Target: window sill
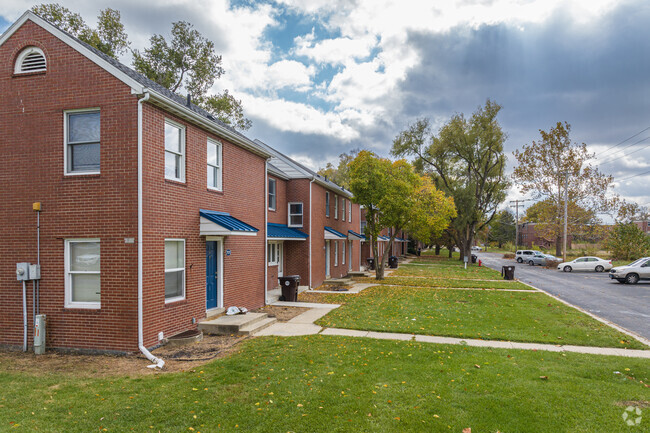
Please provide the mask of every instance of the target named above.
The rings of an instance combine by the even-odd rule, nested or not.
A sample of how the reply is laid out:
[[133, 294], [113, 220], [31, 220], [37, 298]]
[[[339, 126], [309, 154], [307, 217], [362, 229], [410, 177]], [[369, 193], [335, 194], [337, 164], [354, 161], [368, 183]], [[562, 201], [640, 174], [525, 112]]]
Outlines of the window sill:
[[187, 186], [186, 182], [181, 180], [175, 179], [165, 178], [165, 182], [181, 186]]
[[223, 189], [218, 189], [210, 187], [207, 187], [207, 191], [210, 192], [215, 193], [221, 195], [225, 194], [224, 193]]
[[181, 305], [187, 303], [186, 298], [184, 297], [177, 297], [175, 298], [165, 299], [165, 307], [169, 307], [177, 305]]
[[276, 208], [268, 208], [268, 211], [276, 212]]
[[100, 172], [80, 172], [78, 173], [64, 173], [64, 178], [69, 178], [69, 179], [82, 177], [99, 178], [101, 174]]

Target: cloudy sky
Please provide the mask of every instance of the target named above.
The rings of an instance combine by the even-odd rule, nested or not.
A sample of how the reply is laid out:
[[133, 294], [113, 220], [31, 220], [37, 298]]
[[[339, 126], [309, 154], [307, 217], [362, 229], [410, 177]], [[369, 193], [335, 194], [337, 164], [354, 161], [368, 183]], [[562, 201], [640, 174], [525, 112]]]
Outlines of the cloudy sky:
[[[511, 171], [514, 161], [510, 152], [539, 137], [538, 129], [548, 130], [558, 121], [570, 122], [574, 141], [587, 143], [598, 158], [593, 163], [618, 180], [613, 191], [641, 204], [650, 204], [650, 2], [614, 0], [279, 0], [275, 1], [223, 0], [95, 0], [63, 0], [58, 3], [80, 13], [91, 26], [101, 8], [119, 9], [133, 48], [144, 48], [153, 33], [168, 35], [172, 21], [187, 20], [215, 44], [227, 73], [215, 84], [215, 90], [228, 89], [244, 103], [245, 113], [254, 123], [247, 136], [260, 139], [315, 169], [336, 161], [339, 154], [354, 148], [369, 148], [387, 157], [394, 135], [421, 116], [431, 118], [436, 130], [455, 113], [469, 114], [489, 98], [504, 106], [499, 119], [509, 138], [506, 144]], [[37, 1], [0, 0], [0, 32]], [[130, 56], [121, 60], [130, 65]], [[510, 198], [519, 197], [514, 189]]]

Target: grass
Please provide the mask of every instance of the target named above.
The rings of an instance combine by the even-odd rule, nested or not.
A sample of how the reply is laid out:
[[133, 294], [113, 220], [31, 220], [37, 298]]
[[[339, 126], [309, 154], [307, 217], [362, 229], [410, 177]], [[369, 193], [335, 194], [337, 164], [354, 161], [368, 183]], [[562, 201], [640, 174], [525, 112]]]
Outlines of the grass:
[[238, 353], [188, 372], [139, 377], [92, 378], [66, 373], [17, 374], [0, 369], [0, 431], [76, 432], [219, 432], [347, 432], [351, 431], [378, 432], [458, 432], [469, 427], [475, 432], [583, 432], [628, 431], [621, 417], [629, 401], [646, 402], [650, 399], [650, 389], [643, 385], [650, 380], [647, 360], [589, 355], [461, 347], [420, 343], [319, 336], [255, 339], [244, 344]]
[[470, 279], [485, 279], [502, 280], [501, 274], [497, 271], [484, 266], [470, 266], [466, 269], [458, 266], [443, 264], [427, 266], [420, 264], [412, 264], [400, 264], [398, 268], [390, 275], [395, 276], [428, 276], [435, 277], [439, 276]]
[[355, 279], [355, 281], [362, 283], [373, 283], [385, 285], [396, 285], [416, 287], [451, 288], [471, 288], [533, 290], [531, 287], [519, 282], [503, 280], [488, 280], [488, 281], [473, 279], [459, 279], [439, 277], [440, 278], [416, 277], [403, 276], [401, 277], [391, 277], [386, 277], [382, 280], [377, 280], [372, 277]]
[[[329, 294], [315, 298], [324, 301], [344, 304], [316, 322], [320, 326], [388, 332], [409, 333], [466, 338], [573, 345], [646, 349], [650, 348], [602, 323], [539, 292], [518, 292], [474, 291], [412, 287], [375, 286], [362, 291], [357, 295]], [[313, 297], [319, 294], [309, 294]]]

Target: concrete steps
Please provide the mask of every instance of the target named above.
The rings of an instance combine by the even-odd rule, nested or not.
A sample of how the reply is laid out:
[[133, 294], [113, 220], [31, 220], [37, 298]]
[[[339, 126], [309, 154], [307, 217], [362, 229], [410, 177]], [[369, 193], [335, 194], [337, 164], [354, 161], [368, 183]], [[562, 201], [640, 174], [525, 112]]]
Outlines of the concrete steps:
[[324, 285], [337, 286], [349, 286], [355, 283], [354, 282], [351, 278], [339, 278], [337, 279], [328, 279], [323, 282]]
[[265, 313], [247, 313], [233, 316], [222, 316], [212, 319], [201, 321], [197, 328], [206, 334], [217, 335], [251, 335], [269, 326], [278, 320], [275, 318], [271, 318]]

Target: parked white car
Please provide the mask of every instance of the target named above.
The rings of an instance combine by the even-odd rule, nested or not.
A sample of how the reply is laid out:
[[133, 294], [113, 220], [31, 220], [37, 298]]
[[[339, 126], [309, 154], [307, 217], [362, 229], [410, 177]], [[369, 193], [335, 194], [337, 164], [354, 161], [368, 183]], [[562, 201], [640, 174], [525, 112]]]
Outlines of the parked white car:
[[609, 275], [610, 279], [615, 279], [621, 283], [634, 284], [638, 283], [639, 280], [646, 280], [650, 279], [650, 257], [645, 257], [634, 262], [626, 266], [621, 266], [611, 269]]
[[480, 251], [478, 252], [482, 251], [482, 247], [478, 246], [472, 246], [471, 249], [471, 251]]
[[613, 266], [611, 260], [606, 260], [596, 257], [581, 257], [572, 261], [558, 264], [557, 269], [566, 272], [570, 272], [574, 270], [579, 271], [590, 271], [601, 272], [610, 270]]

